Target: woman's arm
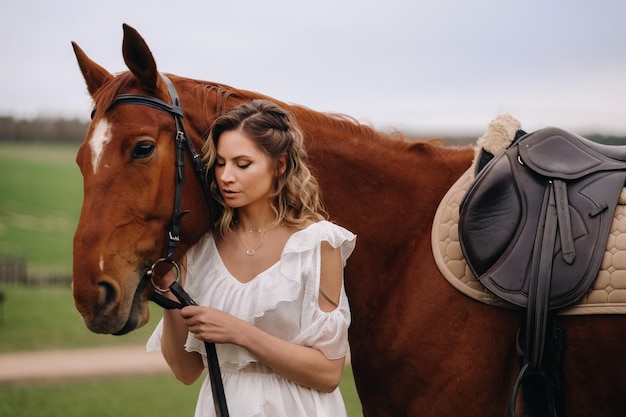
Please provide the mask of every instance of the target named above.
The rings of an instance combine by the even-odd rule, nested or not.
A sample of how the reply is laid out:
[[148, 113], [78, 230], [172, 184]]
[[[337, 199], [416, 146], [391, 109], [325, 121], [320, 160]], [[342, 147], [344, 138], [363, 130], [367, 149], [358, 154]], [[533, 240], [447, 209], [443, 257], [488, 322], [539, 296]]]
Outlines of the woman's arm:
[[[182, 382], [186, 384], [191, 384], [197, 380], [204, 370], [204, 366], [201, 355], [196, 352], [187, 352], [184, 347], [189, 331], [180, 310], [176, 309], [172, 310], [163, 309], [163, 331], [161, 339], [161, 348], [163, 356], [176, 377]], [[181, 259], [181, 280], [183, 284], [186, 273], [186, 258]], [[171, 270], [161, 281], [168, 283], [173, 282], [175, 278]], [[167, 297], [173, 300], [178, 301], [170, 292], [163, 294]]]
[[[319, 350], [286, 341], [269, 334], [249, 323], [226, 313], [206, 307], [191, 306], [183, 309], [182, 314], [189, 329], [200, 340], [218, 343], [231, 343], [239, 345], [247, 349], [266, 365], [274, 369], [277, 373], [298, 384], [324, 392], [333, 392], [340, 382], [346, 358], [330, 360]], [[342, 266], [339, 249], [335, 249], [327, 243], [323, 241], [322, 250], [321, 286], [324, 286], [324, 292], [332, 300], [339, 300], [343, 276]], [[335, 308], [320, 296], [320, 307], [329, 312]]]

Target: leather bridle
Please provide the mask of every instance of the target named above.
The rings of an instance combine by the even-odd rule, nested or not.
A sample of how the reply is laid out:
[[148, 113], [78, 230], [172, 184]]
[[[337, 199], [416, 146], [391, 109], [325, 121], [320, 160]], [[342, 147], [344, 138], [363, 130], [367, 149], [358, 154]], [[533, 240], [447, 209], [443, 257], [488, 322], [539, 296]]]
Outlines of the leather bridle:
[[[206, 177], [207, 172], [200, 155], [195, 149], [185, 129], [183, 122], [184, 114], [176, 88], [167, 76], [160, 74], [166, 84], [172, 104], [151, 96], [132, 94], [122, 94], [115, 97], [108, 109], [125, 104], [145, 105], [168, 113], [173, 116], [176, 128], [175, 144], [176, 148], [175, 164], [176, 170], [176, 177], [174, 201], [174, 206], [168, 233], [168, 241], [164, 257], [157, 260], [147, 268], [143, 280], [149, 279], [155, 290], [150, 299], [162, 307], [168, 309], [180, 309], [186, 306], [197, 305], [179, 284], [180, 270], [174, 259], [174, 254], [177, 244], [180, 240], [180, 220], [190, 211], [181, 211], [182, 190], [185, 179], [184, 170], [184, 157], [185, 147], [190, 151], [195, 171], [202, 185], [204, 194], [209, 208], [210, 221], [214, 223], [219, 214], [219, 209], [217, 204], [211, 196]], [[229, 417], [215, 344], [205, 342], [209, 372], [215, 408], [218, 417]], [[176, 280], [166, 289], [159, 287], [155, 282], [155, 268], [162, 263], [171, 264], [175, 272]], [[176, 296], [180, 303], [174, 301], [161, 295], [170, 291]]]

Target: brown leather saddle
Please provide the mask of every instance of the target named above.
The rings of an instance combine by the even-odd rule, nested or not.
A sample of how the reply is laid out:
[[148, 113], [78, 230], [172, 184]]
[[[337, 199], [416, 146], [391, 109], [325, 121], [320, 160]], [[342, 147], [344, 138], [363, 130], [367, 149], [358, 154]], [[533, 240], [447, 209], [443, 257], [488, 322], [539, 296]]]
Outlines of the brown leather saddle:
[[[601, 264], [610, 227], [619, 196], [626, 180], [626, 146], [612, 146], [599, 144], [558, 128], [545, 128], [529, 134], [520, 131], [511, 145], [503, 154], [488, 162], [479, 172], [460, 204], [459, 237], [462, 251], [470, 268], [484, 286], [501, 298], [525, 309], [525, 328], [519, 333], [523, 367], [514, 388], [514, 398], [518, 387], [527, 372], [544, 373], [544, 348], [549, 320], [549, 311], [570, 305], [580, 298], [593, 282]], [[515, 405], [513, 397], [510, 407]]]

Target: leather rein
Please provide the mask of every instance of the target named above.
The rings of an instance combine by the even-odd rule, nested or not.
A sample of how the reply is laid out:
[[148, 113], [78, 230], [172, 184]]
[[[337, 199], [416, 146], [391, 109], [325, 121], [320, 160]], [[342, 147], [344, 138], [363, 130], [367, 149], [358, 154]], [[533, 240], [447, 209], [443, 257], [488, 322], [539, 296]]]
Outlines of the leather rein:
[[[149, 299], [166, 309], [181, 309], [186, 306], [197, 305], [195, 301], [187, 294], [179, 283], [180, 275], [180, 268], [174, 260], [174, 254], [177, 244], [180, 240], [180, 220], [190, 211], [181, 211], [182, 189], [185, 180], [184, 169], [184, 157], [185, 147], [190, 151], [195, 171], [202, 185], [204, 194], [209, 208], [211, 222], [215, 221], [219, 212], [217, 204], [211, 197], [208, 184], [205, 179], [206, 171], [200, 155], [195, 149], [185, 129], [183, 122], [184, 111], [180, 105], [180, 101], [176, 88], [167, 76], [160, 74], [166, 84], [172, 104], [154, 97], [134, 94], [122, 94], [115, 97], [108, 109], [125, 104], [145, 105], [168, 113], [173, 116], [176, 128], [175, 144], [176, 148], [176, 176], [174, 206], [168, 234], [168, 242], [164, 257], [159, 259], [147, 268], [142, 280], [149, 279], [155, 290]], [[215, 344], [205, 341], [205, 346], [215, 408], [218, 417], [225, 417], [229, 416]], [[176, 279], [169, 288], [161, 288], [155, 282], [155, 268], [162, 263], [171, 264], [174, 270]], [[170, 292], [180, 301], [176, 302], [163, 296], [163, 293]]]

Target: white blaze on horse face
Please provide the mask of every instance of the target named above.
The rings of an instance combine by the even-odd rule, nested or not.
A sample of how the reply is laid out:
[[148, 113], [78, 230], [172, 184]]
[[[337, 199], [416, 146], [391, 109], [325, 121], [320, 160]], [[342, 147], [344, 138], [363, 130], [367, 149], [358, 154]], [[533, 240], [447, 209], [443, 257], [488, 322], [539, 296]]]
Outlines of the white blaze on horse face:
[[98, 166], [104, 150], [105, 145], [110, 141], [110, 123], [105, 119], [101, 119], [98, 123], [95, 128], [92, 136], [89, 141], [92, 152], [92, 166], [95, 175], [98, 170]]

